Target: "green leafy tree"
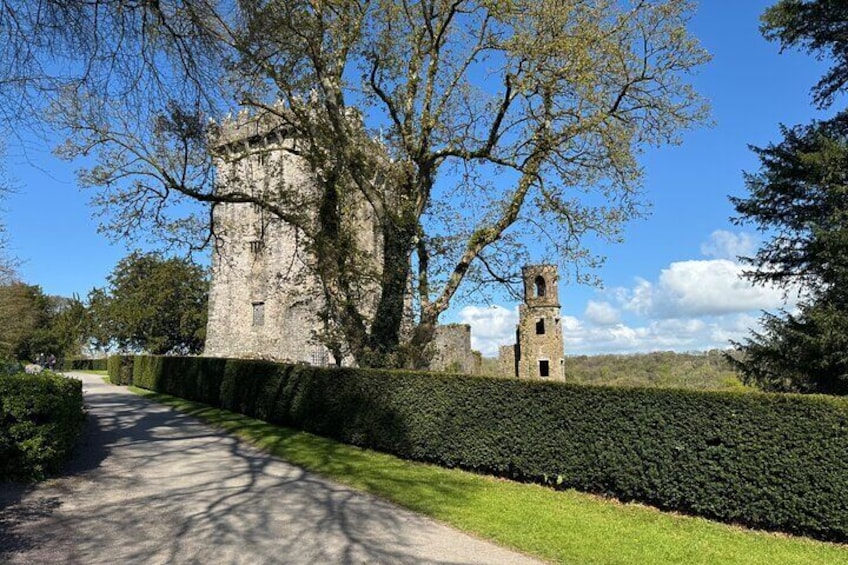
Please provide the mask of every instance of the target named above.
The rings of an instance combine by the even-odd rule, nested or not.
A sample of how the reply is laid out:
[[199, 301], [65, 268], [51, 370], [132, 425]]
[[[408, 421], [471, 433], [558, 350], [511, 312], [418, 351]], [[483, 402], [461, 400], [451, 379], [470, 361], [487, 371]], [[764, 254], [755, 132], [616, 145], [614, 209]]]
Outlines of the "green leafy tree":
[[[529, 258], [528, 246], [539, 244], [573, 276], [583, 280], [600, 259], [584, 246], [587, 238], [619, 239], [623, 223], [641, 214], [639, 154], [645, 146], [675, 142], [680, 131], [703, 121], [706, 106], [686, 81], [686, 74], [708, 58], [685, 28], [692, 6], [684, 0], [500, 0], [346, 0], [110, 2], [36, 1], [42, 10], [29, 9], [33, 2], [4, 1], [1, 5], [17, 24], [7, 29], [8, 68], [33, 75], [25, 82], [31, 103], [49, 99], [54, 123], [69, 133], [61, 152], [66, 157], [92, 156], [98, 164], [82, 173], [83, 183], [97, 188], [108, 231], [121, 238], [140, 231], [171, 240], [198, 235], [209, 226], [209, 207], [228, 202], [251, 204], [296, 227], [324, 295], [326, 339], [364, 365], [412, 363], [432, 338], [437, 320], [464, 288], [475, 292], [492, 284], [518, 285], [518, 267]], [[298, 142], [288, 149], [302, 159], [316, 181], [313, 192], [283, 185], [225, 193], [215, 192], [208, 120], [240, 107], [277, 122]], [[349, 220], [357, 202], [366, 202], [384, 247], [378, 266], [371, 265]], [[410, 344], [401, 344], [401, 321], [411, 291], [417, 317]], [[70, 73], [42, 81], [44, 69], [56, 67], [55, 53], [68, 53]], [[206, 207], [189, 219], [174, 204], [200, 202]]]
[[48, 303], [46, 298], [39, 287], [17, 282], [0, 286], [0, 347], [2, 351], [2, 357], [25, 360], [33, 360], [40, 351], [33, 351], [36, 332], [47, 325], [49, 317]]
[[52, 314], [48, 332], [54, 344], [53, 350], [58, 352], [56, 356], [63, 357], [78, 356], [83, 354], [88, 347], [91, 340], [91, 321], [88, 309], [79, 296], [75, 295], [70, 298], [60, 297], [50, 297], [52, 305]]
[[799, 312], [792, 314], [784, 312], [779, 316], [766, 313], [762, 321], [763, 329], [753, 333], [744, 343], [737, 344], [737, 349], [744, 355], [733, 362], [741, 371], [745, 381], [768, 391], [836, 394], [843, 395], [848, 394], [848, 319], [845, 300], [836, 301], [830, 296], [824, 296], [800, 305]]
[[[842, 111], [831, 119], [793, 128], [782, 127], [783, 141], [763, 148], [753, 148], [761, 162], [760, 172], [745, 175], [748, 197], [731, 199], [739, 215], [737, 223], [753, 223], [769, 237], [754, 256], [745, 259], [754, 269], [747, 274], [753, 282], [801, 289], [804, 296], [797, 313], [765, 314], [762, 330], [735, 344], [740, 355], [734, 362], [746, 381], [768, 390], [848, 394], [848, 263], [848, 113]], [[820, 55], [830, 55], [833, 66], [813, 90], [814, 101], [821, 107], [832, 105], [836, 94], [845, 90], [848, 78], [848, 7], [842, 2], [820, 0], [809, 2], [790, 0], [779, 2], [763, 15], [763, 31], [767, 38], [779, 40], [784, 47], [799, 46]]]
[[45, 295], [40, 287], [19, 282], [15, 282], [0, 286], [0, 357], [9, 357], [22, 360], [35, 360], [39, 354], [60, 356], [79, 355], [88, 339], [88, 318], [85, 307], [77, 297], [69, 298]]
[[205, 337], [208, 283], [206, 270], [186, 259], [178, 258], [165, 258], [153, 253], [144, 254], [136, 252], [121, 260], [108, 278], [108, 287], [104, 289], [93, 289], [89, 296], [89, 306], [94, 326], [92, 334], [99, 345], [114, 344], [121, 350], [146, 351], [155, 354], [190, 354], [202, 352]]

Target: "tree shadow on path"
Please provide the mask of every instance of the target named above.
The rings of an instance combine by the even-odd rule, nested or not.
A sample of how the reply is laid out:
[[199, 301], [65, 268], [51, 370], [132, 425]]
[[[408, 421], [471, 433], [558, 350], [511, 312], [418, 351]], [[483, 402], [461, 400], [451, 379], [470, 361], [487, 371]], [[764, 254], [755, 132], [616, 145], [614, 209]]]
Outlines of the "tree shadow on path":
[[335, 484], [268, 455], [231, 436], [220, 433], [193, 418], [109, 384], [105, 385], [94, 375], [84, 375], [89, 418], [80, 448], [64, 476], [18, 493], [6, 507], [0, 507], [0, 563], [172, 563], [193, 562], [240, 563], [514, 563], [522, 557], [464, 535], [375, 498]]

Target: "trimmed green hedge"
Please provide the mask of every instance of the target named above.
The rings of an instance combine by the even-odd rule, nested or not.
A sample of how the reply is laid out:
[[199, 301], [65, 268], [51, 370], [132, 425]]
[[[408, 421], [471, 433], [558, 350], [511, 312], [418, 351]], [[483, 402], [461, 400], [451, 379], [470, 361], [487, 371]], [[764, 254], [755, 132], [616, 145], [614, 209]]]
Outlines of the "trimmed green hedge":
[[134, 360], [132, 381], [134, 385], [145, 389], [160, 391], [184, 398], [194, 400], [215, 406], [220, 406], [220, 392], [225, 370], [226, 359], [199, 357], [173, 357], [137, 356]]
[[618, 497], [721, 520], [848, 542], [848, 403], [844, 399], [789, 395], [649, 389], [627, 389], [422, 373], [292, 366], [255, 361], [194, 358], [138, 357], [134, 377], [136, 385], [179, 396], [407, 458]]
[[105, 358], [92, 359], [88, 358], [67, 358], [62, 363], [61, 370], [65, 371], [82, 370], [86, 370], [107, 371], [107, 359]]
[[81, 431], [85, 415], [83, 405], [82, 382], [51, 373], [42, 373], [37, 375], [18, 374], [9, 376], [0, 375], [0, 480], [39, 480], [58, 471], [69, 456]]
[[133, 385], [133, 376], [134, 356], [120, 355], [113, 355], [108, 358], [106, 369], [111, 383], [117, 385]]

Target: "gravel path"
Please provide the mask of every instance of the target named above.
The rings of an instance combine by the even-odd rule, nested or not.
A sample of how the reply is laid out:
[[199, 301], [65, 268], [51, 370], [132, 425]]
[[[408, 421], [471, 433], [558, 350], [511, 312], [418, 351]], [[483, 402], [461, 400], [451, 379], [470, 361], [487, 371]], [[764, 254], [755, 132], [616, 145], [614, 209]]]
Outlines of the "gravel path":
[[73, 374], [83, 380], [89, 417], [82, 447], [66, 475], [32, 488], [0, 483], [0, 563], [25, 564], [201, 563], [205, 564], [318, 563], [537, 563], [526, 557], [472, 537], [378, 499], [328, 481], [265, 454], [194, 419], [104, 382], [98, 375]]

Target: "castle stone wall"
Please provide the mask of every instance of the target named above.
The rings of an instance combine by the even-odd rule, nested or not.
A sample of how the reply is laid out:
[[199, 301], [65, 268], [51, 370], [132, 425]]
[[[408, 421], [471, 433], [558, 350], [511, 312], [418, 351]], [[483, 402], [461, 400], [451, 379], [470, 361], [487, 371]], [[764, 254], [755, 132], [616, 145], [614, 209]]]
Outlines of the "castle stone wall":
[[[304, 244], [305, 236], [290, 223], [249, 203], [226, 203], [215, 206], [213, 222], [217, 240], [213, 257], [205, 356], [256, 358], [316, 364], [335, 363], [332, 355], [315, 337], [323, 329], [318, 314], [324, 305], [324, 297], [312, 263], [321, 259], [310, 255]], [[293, 153], [294, 143], [287, 135], [279, 117], [272, 114], [256, 116], [241, 113], [234, 119], [225, 120], [212, 134], [212, 142], [218, 182], [215, 190], [222, 194], [243, 193], [276, 203], [289, 214], [300, 214], [299, 221], [314, 220], [318, 207], [313, 176], [305, 162]], [[361, 288], [360, 310], [370, 319], [376, 310], [377, 289], [383, 248], [382, 237], [371, 207], [364, 200], [349, 203], [347, 218], [356, 232], [358, 247], [362, 252], [363, 271], [373, 275]], [[469, 373], [479, 372], [482, 361], [479, 353], [471, 351], [469, 325], [438, 326], [434, 343], [433, 370], [456, 370]], [[412, 303], [409, 299], [405, 305], [404, 333], [411, 334]], [[343, 364], [352, 364], [352, 359], [343, 359]]]
[[516, 345], [499, 346], [498, 365], [498, 375], [506, 377], [517, 377], [516, 370]]
[[471, 327], [466, 324], [448, 324], [437, 326], [433, 341], [430, 346], [432, 353], [430, 360], [430, 369], [436, 371], [445, 371], [474, 374], [481, 372], [482, 359], [479, 353], [471, 349]]
[[521, 268], [524, 285], [524, 303], [519, 306], [519, 322], [516, 329], [516, 345], [499, 347], [498, 370], [501, 376], [525, 379], [565, 380], [564, 365], [564, 349], [558, 293], [558, 277], [556, 265], [532, 265]]
[[[317, 343], [313, 336], [322, 328], [315, 314], [323, 304], [320, 288], [308, 265], [309, 258], [302, 250], [302, 234], [292, 225], [249, 203], [226, 203], [215, 206], [213, 221], [216, 235], [216, 248], [213, 254], [206, 347], [204, 354], [209, 356], [257, 358], [324, 364], [334, 361], [325, 347]], [[304, 163], [288, 151], [291, 142], [276, 134], [269, 123], [254, 124], [241, 118], [221, 126], [215, 158], [218, 177], [217, 191], [224, 193], [238, 191], [270, 199], [277, 193], [280, 200], [305, 205], [313, 195], [311, 178]]]

